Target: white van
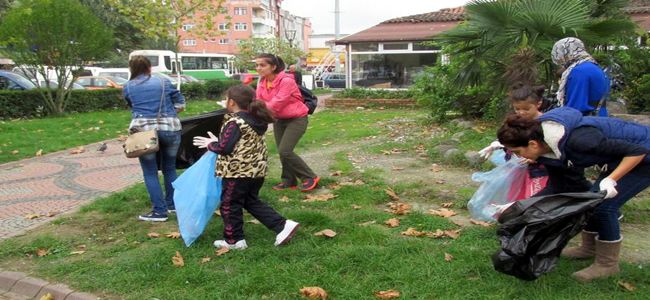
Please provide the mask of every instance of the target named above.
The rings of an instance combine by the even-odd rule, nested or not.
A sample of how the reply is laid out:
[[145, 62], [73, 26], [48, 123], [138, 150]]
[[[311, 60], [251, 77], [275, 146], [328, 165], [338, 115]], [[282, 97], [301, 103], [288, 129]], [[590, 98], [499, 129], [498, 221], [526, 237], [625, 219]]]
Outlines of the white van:
[[128, 80], [130, 79], [130, 72], [128, 68], [101, 68], [97, 70], [97, 75], [93, 74], [93, 75], [98, 76], [108, 76], [119, 77]]
[[[13, 72], [21, 75], [33, 82], [37, 87], [45, 87], [46, 78], [50, 81], [54, 82], [58, 81], [57, 73], [53, 67], [47, 67], [45, 76], [38, 71], [38, 69], [30, 66], [17, 66], [12, 69]], [[68, 82], [73, 80], [72, 68], [68, 68], [66, 71]]]

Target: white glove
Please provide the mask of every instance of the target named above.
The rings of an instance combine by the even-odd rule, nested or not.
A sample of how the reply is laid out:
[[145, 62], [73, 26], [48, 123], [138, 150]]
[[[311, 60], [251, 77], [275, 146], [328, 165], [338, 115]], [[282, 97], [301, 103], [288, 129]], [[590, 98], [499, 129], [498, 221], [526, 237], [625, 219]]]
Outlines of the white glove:
[[212, 132], [208, 131], [207, 133], [209, 137], [195, 136], [193, 139], [193, 145], [198, 147], [199, 148], [207, 148], [208, 145], [213, 142], [217, 142], [219, 140], [218, 139]]
[[223, 100], [221, 101], [217, 101], [217, 104], [223, 107], [224, 108], [226, 108], [227, 102], [227, 100]]
[[484, 148], [478, 152], [481, 157], [485, 159], [488, 159], [494, 150], [495, 150], [505, 147], [498, 141], [494, 141], [488, 146]]
[[608, 177], [606, 177], [600, 181], [599, 187], [601, 191], [606, 191], [606, 196], [603, 198], [608, 199], [615, 197], [618, 193], [618, 192], [615, 187], [617, 186], [617, 182], [614, 180]]

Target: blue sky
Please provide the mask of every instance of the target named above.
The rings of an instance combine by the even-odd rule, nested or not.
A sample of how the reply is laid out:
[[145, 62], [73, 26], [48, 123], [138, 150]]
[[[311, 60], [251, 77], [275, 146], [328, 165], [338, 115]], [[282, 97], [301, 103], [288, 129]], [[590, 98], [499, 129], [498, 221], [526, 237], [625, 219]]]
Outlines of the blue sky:
[[[351, 34], [373, 26], [385, 20], [397, 17], [436, 11], [442, 8], [453, 7], [457, 7], [466, 4], [470, 0], [354, 0], [339, 0], [341, 13], [341, 33], [346, 34]], [[311, 19], [313, 32], [317, 34], [334, 33], [334, 0], [282, 0], [282, 8], [289, 11], [293, 14], [304, 17], [308, 17]]]

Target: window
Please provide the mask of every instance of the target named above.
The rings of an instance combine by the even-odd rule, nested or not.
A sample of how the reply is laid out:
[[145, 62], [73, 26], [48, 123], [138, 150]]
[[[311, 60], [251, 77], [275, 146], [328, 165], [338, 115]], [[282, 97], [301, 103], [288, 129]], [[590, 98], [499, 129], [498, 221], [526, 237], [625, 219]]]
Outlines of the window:
[[383, 43], [383, 50], [408, 50], [409, 47], [409, 43]]
[[218, 25], [218, 29], [222, 31], [228, 30], [229, 28], [229, 24], [227, 23], [221, 23]]
[[228, 69], [228, 64], [226, 57], [193, 57], [185, 56], [181, 58], [182, 66], [184, 70], [212, 69]]
[[354, 54], [353, 52], [351, 62], [351, 80], [353, 87], [388, 88], [401, 88], [410, 86], [414, 81], [415, 77], [422, 72], [425, 66], [431, 66], [435, 65], [438, 55], [434, 53], [377, 54]]
[[247, 29], [247, 23], [235, 23], [234, 28], [235, 31], [246, 31]]
[[219, 44], [228, 44], [229, 42], [229, 40], [227, 39], [219, 39]]
[[145, 56], [150, 62], [152, 66], [158, 66], [159, 64], [159, 57], [157, 56], [146, 56], [145, 54]]
[[378, 43], [354, 43], [350, 46], [352, 47], [352, 52], [374, 52], [378, 51]]
[[183, 40], [183, 45], [186, 46], [195, 46], [196, 44], [196, 40], [192, 40], [194, 39], [190, 40]]
[[235, 7], [234, 10], [234, 14], [237, 15], [246, 15], [247, 11], [247, 8], [243, 7]]
[[194, 26], [194, 24], [185, 24], [182, 26], [182, 30], [185, 31], [191, 30]]
[[431, 43], [414, 42], [413, 45], [413, 51], [431, 51], [440, 50], [440, 47], [437, 47], [430, 44]]

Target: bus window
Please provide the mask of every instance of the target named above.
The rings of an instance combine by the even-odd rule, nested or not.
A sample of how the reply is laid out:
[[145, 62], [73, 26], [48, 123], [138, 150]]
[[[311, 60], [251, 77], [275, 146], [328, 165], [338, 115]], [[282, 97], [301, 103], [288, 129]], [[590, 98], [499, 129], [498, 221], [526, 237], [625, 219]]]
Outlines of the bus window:
[[158, 66], [159, 62], [159, 60], [158, 56], [150, 56], [146, 55], [143, 57], [146, 57], [150, 62], [152, 66], [153, 67]]
[[167, 70], [171, 70], [172, 68], [171, 61], [171, 57], [169, 56], [164, 56], [164, 62], [166, 71]]

